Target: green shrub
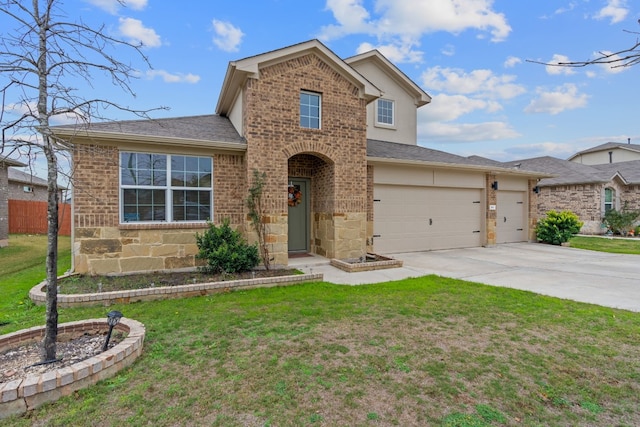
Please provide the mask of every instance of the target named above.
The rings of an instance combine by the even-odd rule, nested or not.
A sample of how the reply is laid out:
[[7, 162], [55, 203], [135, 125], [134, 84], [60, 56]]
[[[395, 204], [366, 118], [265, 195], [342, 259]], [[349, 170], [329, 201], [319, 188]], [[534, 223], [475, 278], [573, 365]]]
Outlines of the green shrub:
[[536, 229], [536, 235], [538, 239], [543, 242], [558, 245], [568, 241], [571, 237], [579, 232], [583, 224], [579, 219], [577, 215], [570, 211], [557, 212], [554, 210], [549, 210], [545, 218], [539, 220]]
[[620, 211], [613, 209], [606, 212], [603, 221], [613, 233], [617, 234], [626, 235], [634, 226], [634, 224], [640, 215], [640, 211], [628, 210], [626, 206]]
[[203, 271], [211, 273], [236, 273], [251, 270], [259, 264], [260, 260], [257, 245], [249, 245], [240, 232], [232, 229], [229, 224], [229, 219], [224, 219], [220, 227], [208, 221], [208, 229], [202, 234], [196, 232], [196, 239], [199, 250], [196, 258], [206, 260], [207, 265], [201, 268]]

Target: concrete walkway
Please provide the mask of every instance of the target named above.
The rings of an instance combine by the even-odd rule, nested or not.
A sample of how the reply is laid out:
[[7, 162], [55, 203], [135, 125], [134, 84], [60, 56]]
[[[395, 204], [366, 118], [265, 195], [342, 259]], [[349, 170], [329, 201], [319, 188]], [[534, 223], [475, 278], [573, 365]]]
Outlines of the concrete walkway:
[[394, 254], [393, 258], [404, 260], [403, 268], [357, 273], [347, 273], [329, 265], [328, 260], [320, 257], [291, 259], [289, 265], [305, 272], [323, 273], [325, 281], [338, 284], [348, 284], [352, 285], [390, 281], [433, 274], [491, 285], [514, 288], [566, 299], [640, 312], [640, 256], [604, 253], [535, 243], [500, 244], [487, 248], [473, 248], [411, 253]]

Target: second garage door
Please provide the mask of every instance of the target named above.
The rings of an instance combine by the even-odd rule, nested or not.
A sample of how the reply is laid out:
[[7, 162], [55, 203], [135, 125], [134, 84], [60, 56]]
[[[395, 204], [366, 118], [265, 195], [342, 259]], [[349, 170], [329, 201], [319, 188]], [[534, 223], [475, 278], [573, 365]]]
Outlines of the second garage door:
[[427, 187], [377, 184], [374, 188], [374, 248], [377, 253], [393, 253], [482, 246], [483, 229], [482, 190], [472, 189]]

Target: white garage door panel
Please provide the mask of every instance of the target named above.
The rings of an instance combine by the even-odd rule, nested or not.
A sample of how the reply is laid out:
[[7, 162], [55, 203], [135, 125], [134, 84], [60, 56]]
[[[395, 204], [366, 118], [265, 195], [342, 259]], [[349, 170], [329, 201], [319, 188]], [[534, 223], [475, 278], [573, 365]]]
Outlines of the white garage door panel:
[[502, 243], [521, 242], [527, 240], [526, 213], [526, 196], [524, 192], [518, 191], [498, 191], [497, 196], [496, 238], [496, 243]]
[[374, 246], [376, 251], [382, 253], [404, 252], [478, 246], [482, 245], [482, 216], [481, 189], [438, 188], [392, 185], [376, 185], [374, 189]]

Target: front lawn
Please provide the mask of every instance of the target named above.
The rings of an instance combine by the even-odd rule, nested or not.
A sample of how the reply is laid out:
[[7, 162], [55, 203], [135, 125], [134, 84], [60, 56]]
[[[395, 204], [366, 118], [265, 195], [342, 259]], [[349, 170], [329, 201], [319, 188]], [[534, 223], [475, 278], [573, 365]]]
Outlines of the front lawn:
[[[23, 416], [2, 421], [5, 426], [129, 425], [296, 426], [373, 426], [377, 425], [424, 426], [640, 425], [640, 318], [638, 314], [456, 280], [430, 276], [396, 282], [359, 286], [344, 286], [321, 283], [246, 291], [196, 298], [100, 307], [61, 310], [60, 322], [104, 316], [111, 309], [121, 310], [126, 316], [144, 322], [147, 332], [143, 355], [135, 364], [112, 378]], [[21, 281], [22, 293], [6, 306], [8, 318], [18, 316], [21, 320], [0, 327], [0, 334], [44, 322], [44, 307], [23, 308], [19, 304], [35, 281]]]
[[579, 236], [573, 236], [570, 241], [570, 246], [576, 248], [603, 252], [629, 254], [640, 254], [640, 238], [628, 239], [605, 237]]

